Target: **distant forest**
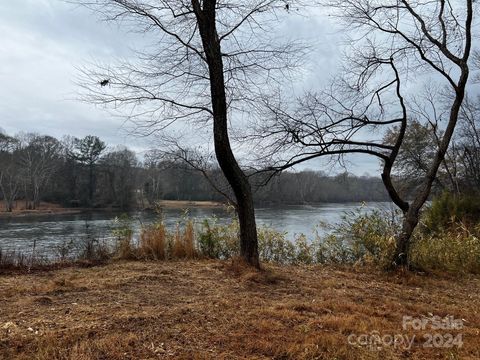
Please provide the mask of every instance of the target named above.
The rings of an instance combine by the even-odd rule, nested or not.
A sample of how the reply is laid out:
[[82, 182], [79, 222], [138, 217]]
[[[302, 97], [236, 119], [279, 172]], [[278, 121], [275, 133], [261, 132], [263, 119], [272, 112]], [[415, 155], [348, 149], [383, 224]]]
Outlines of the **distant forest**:
[[[335, 176], [328, 176], [321, 172], [311, 171], [303, 171], [299, 172], [286, 172], [274, 177], [265, 185], [259, 185], [253, 186], [255, 203], [260, 204], [300, 204], [330, 202], [389, 201], [388, 196], [380, 179], [366, 176], [359, 177], [346, 173]], [[169, 200], [191, 200], [195, 201], [206, 200], [221, 201], [225, 200], [209, 183], [201, 173], [186, 166], [174, 163], [157, 174], [162, 190], [158, 198]], [[142, 169], [148, 173], [156, 172], [153, 168]], [[221, 171], [215, 170], [218, 177]]]
[[[109, 147], [96, 136], [88, 136], [82, 139], [67, 136], [60, 140], [53, 137], [35, 134], [23, 134], [15, 136], [0, 133], [0, 199], [4, 200], [6, 210], [11, 212], [20, 201], [25, 208], [34, 209], [38, 207], [41, 201], [57, 203], [67, 207], [112, 207], [124, 209], [140, 207], [152, 207], [157, 200], [225, 201], [224, 197], [214, 189], [202, 173], [183, 162], [148, 156], [142, 162], [134, 152], [124, 147]], [[370, 201], [386, 201], [388, 197], [380, 179], [371, 177], [359, 177], [346, 173], [334, 176], [328, 176], [322, 172], [310, 171], [286, 172], [274, 177], [265, 185], [253, 185], [256, 204], [297, 204], [331, 202]], [[214, 167], [208, 170], [212, 178], [218, 179], [225, 185], [219, 169]], [[252, 176], [253, 181], [260, 176]]]

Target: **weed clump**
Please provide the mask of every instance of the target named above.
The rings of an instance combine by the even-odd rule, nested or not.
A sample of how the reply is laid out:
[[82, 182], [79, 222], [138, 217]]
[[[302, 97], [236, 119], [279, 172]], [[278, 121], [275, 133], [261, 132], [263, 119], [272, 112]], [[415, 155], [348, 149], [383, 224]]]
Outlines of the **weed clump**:
[[164, 260], [166, 256], [166, 251], [165, 249], [167, 241], [167, 231], [165, 225], [163, 221], [159, 221], [155, 223], [144, 227], [143, 227], [140, 234], [139, 252], [143, 258], [154, 260]]

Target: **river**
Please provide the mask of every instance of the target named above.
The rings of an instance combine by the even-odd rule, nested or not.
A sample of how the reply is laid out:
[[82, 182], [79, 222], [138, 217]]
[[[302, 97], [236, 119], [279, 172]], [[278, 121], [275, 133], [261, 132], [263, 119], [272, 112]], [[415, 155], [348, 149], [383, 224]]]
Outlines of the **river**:
[[[0, 218], [0, 250], [7, 252], [17, 252], [30, 253], [35, 245], [35, 254], [48, 257], [55, 256], [61, 244], [71, 243], [75, 244], [89, 235], [99, 239], [111, 239], [114, 220], [120, 213], [100, 212], [63, 215], [49, 215], [26, 217]], [[287, 238], [292, 238], [297, 234], [304, 233], [307, 237], [313, 236], [316, 225], [322, 222], [331, 224], [339, 222], [344, 214], [354, 211], [368, 212], [377, 209], [388, 210], [393, 208], [391, 203], [380, 202], [376, 203], [330, 203], [318, 205], [306, 205], [275, 207], [261, 207], [256, 209], [257, 222], [259, 226], [265, 225], [287, 233]], [[220, 223], [225, 223], [231, 218], [228, 212], [221, 208], [191, 208], [188, 215], [198, 223], [207, 218], [216, 217]], [[154, 222], [158, 215], [152, 212], [133, 212], [129, 214], [133, 219], [134, 236], [138, 236], [142, 224]], [[163, 215], [167, 227], [173, 228], [177, 222], [184, 215], [184, 210], [168, 208], [163, 210]]]

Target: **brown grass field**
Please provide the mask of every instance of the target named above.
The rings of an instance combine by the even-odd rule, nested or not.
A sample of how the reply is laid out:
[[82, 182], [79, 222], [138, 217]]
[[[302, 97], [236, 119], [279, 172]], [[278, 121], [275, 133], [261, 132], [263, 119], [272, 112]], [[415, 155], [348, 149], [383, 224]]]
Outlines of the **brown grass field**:
[[[468, 275], [457, 277], [410, 274], [388, 274], [365, 268], [348, 268], [321, 266], [266, 266], [265, 272], [256, 272], [232, 261], [177, 261], [173, 262], [118, 262], [99, 267], [83, 268], [78, 267], [27, 274], [12, 273], [0, 275], [0, 359], [270, 359], [480, 359], [480, 278]], [[422, 317], [433, 315], [465, 320], [462, 330], [435, 330], [442, 336], [462, 334], [462, 347], [425, 347], [425, 336], [433, 330], [402, 329], [402, 316]], [[365, 346], [348, 344], [349, 334], [371, 334], [376, 331], [381, 337], [400, 334], [416, 338], [411, 348], [388, 345], [374, 349]]]

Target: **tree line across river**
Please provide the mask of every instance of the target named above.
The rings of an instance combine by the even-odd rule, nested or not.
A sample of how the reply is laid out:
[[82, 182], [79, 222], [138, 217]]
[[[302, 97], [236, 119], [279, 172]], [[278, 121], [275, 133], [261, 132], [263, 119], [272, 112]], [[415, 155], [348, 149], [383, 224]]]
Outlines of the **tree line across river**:
[[[19, 202], [27, 209], [37, 209], [41, 201], [56, 203], [66, 207], [113, 207], [121, 209], [153, 207], [158, 200], [225, 201], [224, 197], [214, 189], [202, 173], [182, 161], [155, 156], [153, 151], [147, 154], [142, 161], [133, 151], [125, 147], [110, 147], [97, 137], [87, 136], [81, 139], [65, 136], [60, 140], [50, 136], [30, 133], [12, 136], [2, 133], [0, 137], [0, 199], [4, 200], [6, 211], [12, 211]], [[352, 175], [347, 172], [333, 176], [327, 176], [324, 172], [307, 170], [299, 172], [285, 172], [272, 178], [268, 183], [255, 186], [255, 201], [259, 204], [297, 204], [331, 202], [369, 201], [385, 201], [389, 198], [379, 178]], [[208, 171], [217, 182], [226, 185], [219, 169], [213, 166]], [[251, 177], [261, 179], [260, 174]]]

